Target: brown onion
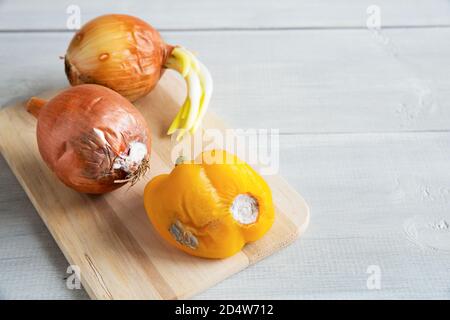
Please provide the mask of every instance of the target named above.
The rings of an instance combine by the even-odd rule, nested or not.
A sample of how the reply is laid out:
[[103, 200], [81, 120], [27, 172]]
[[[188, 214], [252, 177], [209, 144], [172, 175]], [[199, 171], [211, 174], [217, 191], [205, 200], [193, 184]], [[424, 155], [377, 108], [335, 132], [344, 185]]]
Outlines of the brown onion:
[[194, 55], [183, 47], [165, 44], [157, 30], [145, 22], [132, 16], [117, 14], [111, 14], [98, 17], [85, 24], [74, 36], [65, 55], [65, 71], [71, 85], [90, 83], [103, 85], [119, 93], [131, 101], [135, 100], [148, 94], [155, 86], [166, 68], [174, 69], [181, 74], [187, 83], [188, 93], [184, 105], [168, 130], [169, 135], [180, 129], [179, 135], [189, 132], [193, 133], [198, 127], [206, 111], [212, 92], [212, 79], [206, 67], [198, 61]]
[[173, 47], [164, 43], [157, 31], [145, 22], [137, 18], [126, 15], [112, 14], [98, 17], [85, 24], [75, 35], [70, 44], [65, 57], [66, 74], [71, 84], [76, 85], [86, 83], [94, 83], [109, 87], [130, 100], [133, 101], [147, 94], [156, 85], [162, 74], [163, 66], [171, 52]]
[[151, 144], [151, 137], [145, 120], [138, 110], [126, 99], [114, 91], [99, 85], [88, 84], [69, 88], [47, 102], [38, 98], [32, 98], [28, 103], [28, 110], [37, 117], [37, 140], [40, 153], [44, 161], [63, 183], [79, 192], [97, 194], [111, 191], [129, 182], [134, 182], [147, 170], [148, 166]]

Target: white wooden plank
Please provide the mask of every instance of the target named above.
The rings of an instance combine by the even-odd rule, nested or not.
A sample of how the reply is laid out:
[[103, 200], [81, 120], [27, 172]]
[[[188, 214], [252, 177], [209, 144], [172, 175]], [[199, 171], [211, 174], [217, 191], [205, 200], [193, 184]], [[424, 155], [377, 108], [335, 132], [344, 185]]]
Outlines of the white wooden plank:
[[[448, 208], [450, 201], [450, 168], [449, 133], [398, 133], [394, 134], [354, 134], [286, 135], [281, 137], [281, 172], [304, 196], [311, 206], [311, 224], [304, 237], [289, 247], [196, 297], [200, 299], [237, 298], [277, 298], [340, 298], [450, 298], [448, 287], [450, 256], [450, 229], [433, 227], [444, 221], [450, 222]], [[81, 293], [69, 291], [61, 283], [67, 264], [57, 251], [49, 235], [2, 160], [0, 164], [1, 202], [18, 205], [0, 209], [0, 258], [0, 275], [0, 282], [4, 297], [65, 298], [85, 297]], [[369, 290], [365, 284], [369, 275], [365, 272], [371, 264], [381, 268], [381, 290]], [[419, 235], [415, 242], [406, 234], [411, 222], [415, 225]], [[33, 265], [44, 272], [31, 272]]]
[[366, 8], [374, 4], [378, 5], [381, 10], [382, 26], [450, 25], [450, 4], [444, 0], [379, 0], [375, 2], [368, 0], [350, 0], [344, 1], [322, 0], [307, 1], [289, 0], [273, 1], [269, 0], [253, 1], [242, 1], [238, 0], [218, 1], [195, 0], [187, 2], [182, 0], [162, 1], [123, 1], [101, 0], [97, 1], [81, 0], [41, 0], [38, 5], [22, 0], [5, 0], [0, 2], [0, 30], [48, 29], [57, 30], [65, 30], [68, 15], [66, 11], [69, 5], [78, 5], [81, 10], [82, 23], [96, 16], [107, 13], [126, 13], [142, 17], [157, 27], [165, 29], [244, 28], [292, 28], [315, 27], [365, 27], [367, 18]]
[[[426, 133], [419, 134], [404, 133], [400, 134], [373, 134], [295, 135], [282, 137], [281, 172], [302, 194], [311, 206], [311, 225], [299, 242], [212, 289], [196, 298], [314, 298], [329, 299], [394, 298], [398, 299], [411, 298], [450, 298], [448, 287], [450, 255], [450, 228], [433, 228], [443, 221], [450, 223], [450, 154], [447, 146], [450, 142], [450, 133]], [[365, 273], [370, 265], [378, 265], [381, 270], [381, 290], [369, 290], [366, 285], [369, 274]], [[405, 224], [410, 225], [411, 219], [419, 232], [418, 242], [433, 243], [434, 249], [414, 243], [406, 236]]]
[[[383, 38], [362, 30], [312, 30], [276, 32], [165, 32], [164, 36], [172, 42], [185, 44], [199, 52], [214, 74], [216, 87], [212, 108], [236, 127], [274, 127], [291, 134], [282, 137], [282, 172], [311, 204], [312, 216], [311, 227], [303, 239], [293, 246], [213, 288], [197, 298], [450, 298], [448, 288], [449, 271], [448, 232], [442, 221], [448, 221], [449, 187], [449, 130], [448, 28], [383, 30]], [[67, 264], [5, 163], [0, 160], [0, 298], [84, 298], [84, 292], [67, 290], [63, 280]], [[0, 64], [0, 105], [13, 99], [21, 99], [46, 89], [60, 87], [66, 84], [58, 55], [63, 54], [71, 34], [0, 34], [0, 58], [7, 63]], [[393, 11], [402, 25], [447, 24], [448, 2], [423, 2], [389, 1], [394, 6], [402, 2], [406, 9]], [[237, 13], [237, 20], [215, 16], [207, 23], [200, 17], [194, 26], [177, 22], [164, 28], [259, 28], [292, 26], [289, 16], [265, 17], [269, 24], [247, 24], [246, 13]], [[27, 26], [16, 18], [33, 22], [27, 28], [64, 28], [65, 16], [54, 26], [52, 18], [33, 21], [34, 16], [26, 15], [25, 5], [11, 8], [11, 2], [3, 1], [0, 5], [0, 30], [3, 23], [13, 30]], [[379, 265], [382, 272], [382, 290], [367, 290], [367, 266]], [[348, 26], [334, 22], [325, 9], [325, 18], [316, 18], [317, 25], [301, 22], [293, 27], [326, 25], [322, 21], [332, 21], [331, 25]], [[412, 8], [420, 8], [424, 16], [409, 19]], [[388, 11], [384, 1], [381, 6], [385, 24]], [[344, 21], [354, 21], [339, 14], [343, 9], [332, 13]], [[393, 131], [405, 133], [375, 134], [382, 131]], [[440, 132], [411, 133], [407, 131], [444, 131]], [[415, 238], [411, 226], [416, 227], [419, 236]], [[365, 8], [362, 20], [357, 26], [365, 25]], [[344, 134], [356, 131], [364, 134]]]
[[[384, 30], [381, 38], [365, 30], [312, 30], [241, 32], [167, 32], [163, 34], [169, 43], [182, 44], [200, 53], [200, 57], [210, 69], [216, 82], [211, 108], [236, 127], [277, 128], [286, 133], [325, 132], [359, 132], [448, 130], [450, 122], [450, 44], [447, 40], [450, 36], [450, 28], [430, 29], [400, 29]], [[63, 63], [57, 56], [63, 55], [71, 35], [64, 33], [0, 34], [0, 59], [5, 62], [0, 65], [0, 104], [4, 105], [12, 99], [25, 98], [44, 90], [66, 86], [67, 82], [63, 70]]]
[[40, 218], [20, 185], [8, 167], [4, 159], [0, 155], [0, 299], [34, 299], [38, 298], [53, 299], [75, 299], [88, 298], [84, 290], [68, 290], [64, 278], [70, 275], [67, 271], [68, 263]]

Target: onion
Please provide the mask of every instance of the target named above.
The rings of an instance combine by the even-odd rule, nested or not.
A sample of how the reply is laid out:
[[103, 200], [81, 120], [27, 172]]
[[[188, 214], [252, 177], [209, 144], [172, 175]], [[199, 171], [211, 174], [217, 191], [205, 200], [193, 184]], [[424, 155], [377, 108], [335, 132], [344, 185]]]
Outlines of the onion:
[[165, 44], [157, 31], [147, 23], [139, 19], [128, 15], [111, 14], [98, 17], [85, 24], [74, 36], [65, 55], [65, 71], [70, 83], [76, 85], [87, 83], [99, 84], [110, 88], [132, 101], [144, 96], [152, 90], [160, 78], [166, 68], [175, 70], [181, 74], [187, 83], [188, 92], [185, 102], [168, 130], [168, 134], [172, 134], [178, 131], [178, 140], [187, 132], [194, 133], [198, 127], [204, 116], [212, 93], [212, 78], [207, 68], [197, 60], [195, 56], [183, 47]]
[[69, 88], [47, 102], [38, 98], [31, 98], [27, 105], [28, 111], [37, 117], [37, 141], [40, 153], [44, 161], [63, 183], [79, 192], [97, 194], [111, 191], [129, 182], [133, 184], [145, 173], [148, 167], [151, 144], [150, 134], [145, 120], [138, 110], [126, 99], [114, 91], [99, 85], [88, 84]]

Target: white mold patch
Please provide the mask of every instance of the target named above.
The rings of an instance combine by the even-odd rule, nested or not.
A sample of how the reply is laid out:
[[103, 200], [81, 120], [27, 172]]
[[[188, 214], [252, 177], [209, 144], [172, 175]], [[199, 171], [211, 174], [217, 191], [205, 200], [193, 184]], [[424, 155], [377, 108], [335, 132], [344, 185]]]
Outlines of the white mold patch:
[[257, 200], [253, 196], [246, 194], [240, 194], [236, 196], [230, 208], [233, 218], [240, 223], [247, 225], [256, 222], [259, 214], [259, 206]]
[[121, 169], [127, 173], [131, 173], [135, 171], [140, 165], [147, 154], [148, 150], [145, 144], [141, 142], [134, 141], [129, 144], [129, 148], [127, 153], [121, 155], [116, 158], [113, 164], [113, 169]]

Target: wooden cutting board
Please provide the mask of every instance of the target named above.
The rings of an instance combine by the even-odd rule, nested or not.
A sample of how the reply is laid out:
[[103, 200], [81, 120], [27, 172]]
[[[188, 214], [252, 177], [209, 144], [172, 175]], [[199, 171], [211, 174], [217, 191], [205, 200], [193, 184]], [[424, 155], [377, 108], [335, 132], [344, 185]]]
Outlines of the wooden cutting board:
[[[169, 246], [155, 232], [146, 215], [142, 199], [143, 189], [147, 181], [158, 174], [170, 172], [173, 167], [171, 156], [172, 142], [165, 132], [185, 97], [185, 87], [177, 75], [168, 71], [151, 94], [135, 103], [147, 120], [152, 132], [153, 145], [151, 161], [151, 173], [131, 188], [124, 187], [107, 195], [95, 196], [80, 194], [64, 186], [47, 167], [39, 155], [35, 135], [36, 120], [25, 109], [24, 102], [15, 104], [0, 111], [0, 150], [70, 264], [80, 266], [82, 284], [92, 299], [179, 299], [188, 298], [251, 265], [293, 242], [305, 231], [309, 220], [309, 210], [303, 198], [279, 176], [273, 175], [265, 177], [271, 187], [276, 208], [276, 220], [270, 231], [259, 241], [249, 244], [239, 253], [232, 257], [222, 260], [211, 260], [192, 257]], [[209, 113], [204, 122], [204, 128], [225, 128], [222, 122]], [[54, 92], [41, 95], [46, 99], [53, 96]]]

